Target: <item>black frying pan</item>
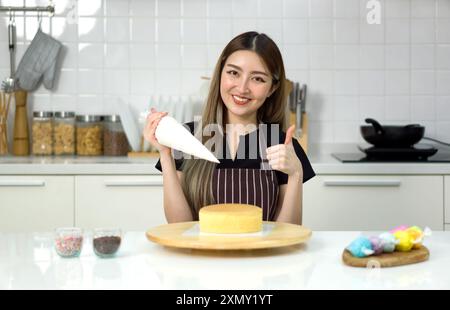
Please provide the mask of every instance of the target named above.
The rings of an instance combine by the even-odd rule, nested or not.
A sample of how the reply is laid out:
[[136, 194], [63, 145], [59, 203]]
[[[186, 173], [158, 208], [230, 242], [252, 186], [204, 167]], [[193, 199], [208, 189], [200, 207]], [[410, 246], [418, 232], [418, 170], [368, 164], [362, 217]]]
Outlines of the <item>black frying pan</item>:
[[369, 143], [377, 147], [411, 147], [423, 138], [425, 130], [424, 126], [417, 124], [413, 124], [402, 126], [385, 125], [383, 126], [375, 120], [368, 117], [365, 122], [372, 125], [361, 126], [361, 133], [364, 139]]

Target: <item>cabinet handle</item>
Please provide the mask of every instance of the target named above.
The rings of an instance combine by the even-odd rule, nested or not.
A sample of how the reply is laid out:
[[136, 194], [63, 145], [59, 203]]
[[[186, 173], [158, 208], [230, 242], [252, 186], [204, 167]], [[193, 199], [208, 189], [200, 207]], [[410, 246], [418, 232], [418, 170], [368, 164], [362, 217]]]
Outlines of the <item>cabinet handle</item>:
[[399, 180], [325, 180], [324, 183], [325, 186], [358, 186], [379, 187], [397, 187], [401, 185], [401, 181]]
[[162, 180], [149, 181], [149, 180], [136, 181], [118, 180], [105, 180], [105, 182], [104, 183], [106, 187], [135, 187], [156, 186], [162, 186], [163, 184]]
[[42, 187], [46, 185], [45, 181], [41, 180], [0, 180], [0, 187]]

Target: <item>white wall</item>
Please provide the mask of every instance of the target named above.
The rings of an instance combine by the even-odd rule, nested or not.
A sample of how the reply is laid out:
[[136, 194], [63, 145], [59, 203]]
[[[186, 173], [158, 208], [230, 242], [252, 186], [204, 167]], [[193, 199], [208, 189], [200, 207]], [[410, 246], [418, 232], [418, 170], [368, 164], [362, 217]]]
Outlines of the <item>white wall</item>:
[[[78, 0], [78, 18], [72, 18], [74, 0], [54, 0], [57, 12], [50, 22], [44, 17], [43, 28], [64, 43], [66, 48], [61, 75], [56, 89], [51, 93], [42, 87], [32, 95], [30, 101], [35, 109], [75, 109], [80, 113], [108, 113], [110, 101], [119, 96], [130, 102], [135, 112], [146, 109], [153, 94], [188, 95], [197, 94], [202, 84], [201, 75], [209, 76], [221, 50], [232, 37], [244, 31], [255, 30], [267, 33], [278, 43], [284, 57], [288, 78], [309, 84], [308, 110], [311, 118], [311, 142], [361, 142], [359, 127], [365, 117], [372, 116], [388, 124], [417, 122], [426, 125], [426, 135], [450, 141], [450, 0], [381, 0], [381, 25], [369, 25], [366, 20], [366, 0], [119, 0]], [[16, 14], [19, 60], [36, 31], [37, 17]], [[8, 18], [3, 14], [0, 32], [0, 75], [7, 77], [9, 70], [6, 23]], [[2, 5], [47, 5], [48, 1], [36, 0], [1, 1]]]

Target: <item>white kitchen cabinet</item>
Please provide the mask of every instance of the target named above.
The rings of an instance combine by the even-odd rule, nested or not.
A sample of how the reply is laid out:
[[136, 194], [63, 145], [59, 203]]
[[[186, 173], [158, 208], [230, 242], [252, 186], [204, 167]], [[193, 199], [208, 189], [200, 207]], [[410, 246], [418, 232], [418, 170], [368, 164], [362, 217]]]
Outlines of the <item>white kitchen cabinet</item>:
[[77, 226], [89, 229], [96, 227], [117, 227], [127, 230], [144, 230], [157, 225], [166, 224], [163, 207], [163, 194], [162, 175], [141, 176], [119, 175], [114, 176], [102, 175], [100, 176], [75, 176], [75, 222]]
[[444, 209], [445, 217], [445, 223], [450, 224], [450, 176], [445, 176], [444, 179], [444, 201], [445, 205]]
[[32, 176], [5, 176], [0, 176], [0, 232], [22, 232], [51, 231], [57, 227], [66, 226], [73, 226], [74, 222], [74, 197], [73, 193], [74, 179], [72, 176], [50, 176], [46, 175]]
[[391, 229], [402, 224], [409, 225], [427, 226], [434, 230], [444, 230], [443, 204], [443, 187], [444, 177], [440, 176], [370, 175], [319, 175], [304, 184], [303, 213], [303, 224], [314, 230], [384, 230]]
[[445, 227], [445, 231], [450, 231], [450, 224], [443, 225], [445, 226], [444, 229]]

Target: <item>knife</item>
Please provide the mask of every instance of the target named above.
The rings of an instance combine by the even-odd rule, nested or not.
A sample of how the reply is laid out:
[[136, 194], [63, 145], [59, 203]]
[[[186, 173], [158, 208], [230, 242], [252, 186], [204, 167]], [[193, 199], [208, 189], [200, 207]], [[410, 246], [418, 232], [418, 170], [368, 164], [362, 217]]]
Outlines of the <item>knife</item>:
[[297, 88], [296, 95], [296, 130], [295, 134], [297, 138], [300, 138], [302, 134], [302, 89], [304, 88], [300, 88], [300, 84], [298, 83], [296, 83], [296, 90]]

